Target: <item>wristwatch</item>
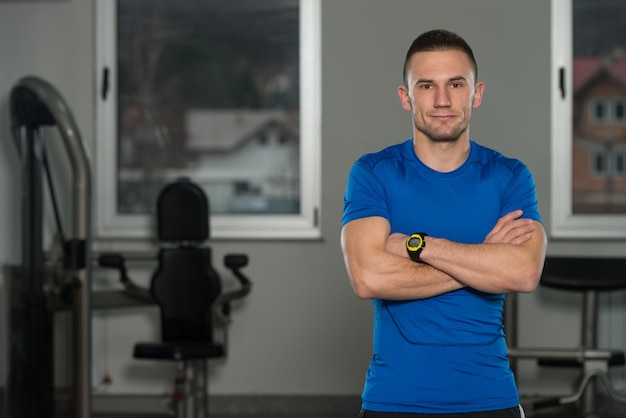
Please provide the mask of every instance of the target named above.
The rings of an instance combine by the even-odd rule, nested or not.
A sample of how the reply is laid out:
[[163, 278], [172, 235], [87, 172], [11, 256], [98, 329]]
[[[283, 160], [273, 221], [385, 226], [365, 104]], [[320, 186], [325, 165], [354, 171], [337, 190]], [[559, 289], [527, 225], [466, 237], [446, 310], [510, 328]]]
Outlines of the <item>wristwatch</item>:
[[420, 255], [422, 251], [425, 246], [425, 242], [424, 238], [429, 235], [423, 232], [422, 232], [412, 233], [407, 239], [406, 242], [406, 246], [409, 257], [415, 262], [422, 263], [420, 259]]

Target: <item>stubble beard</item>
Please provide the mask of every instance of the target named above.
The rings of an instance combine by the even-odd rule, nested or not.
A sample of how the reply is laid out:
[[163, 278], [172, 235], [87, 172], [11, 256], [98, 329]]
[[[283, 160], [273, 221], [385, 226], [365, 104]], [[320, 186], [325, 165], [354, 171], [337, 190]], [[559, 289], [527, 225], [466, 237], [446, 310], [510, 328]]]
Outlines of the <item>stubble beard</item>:
[[438, 129], [428, 125], [428, 124], [421, 125], [416, 121], [414, 121], [414, 125], [417, 131], [422, 133], [433, 142], [442, 143], [448, 143], [457, 142], [461, 136], [467, 129], [468, 125], [462, 123], [456, 127], [445, 128], [445, 127]]

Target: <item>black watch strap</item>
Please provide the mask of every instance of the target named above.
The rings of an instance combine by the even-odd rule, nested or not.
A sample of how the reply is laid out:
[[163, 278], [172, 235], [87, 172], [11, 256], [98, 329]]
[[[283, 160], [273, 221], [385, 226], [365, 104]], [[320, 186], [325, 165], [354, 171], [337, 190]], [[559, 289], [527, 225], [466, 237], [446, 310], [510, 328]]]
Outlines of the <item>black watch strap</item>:
[[425, 246], [425, 238], [428, 234], [421, 232], [417, 232], [412, 234], [407, 238], [406, 242], [406, 246], [408, 254], [411, 259], [416, 262], [421, 263], [420, 255], [423, 250]]

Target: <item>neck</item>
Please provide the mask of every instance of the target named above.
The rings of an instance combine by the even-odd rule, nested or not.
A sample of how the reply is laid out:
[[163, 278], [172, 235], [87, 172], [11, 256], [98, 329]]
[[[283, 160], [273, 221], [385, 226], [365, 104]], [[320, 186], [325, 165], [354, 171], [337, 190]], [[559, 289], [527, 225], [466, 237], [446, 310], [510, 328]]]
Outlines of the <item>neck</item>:
[[445, 173], [453, 171], [459, 168], [467, 159], [470, 149], [470, 144], [468, 136], [463, 136], [453, 141], [434, 141], [423, 136], [415, 135], [413, 142], [413, 149], [418, 158], [428, 167], [436, 171]]

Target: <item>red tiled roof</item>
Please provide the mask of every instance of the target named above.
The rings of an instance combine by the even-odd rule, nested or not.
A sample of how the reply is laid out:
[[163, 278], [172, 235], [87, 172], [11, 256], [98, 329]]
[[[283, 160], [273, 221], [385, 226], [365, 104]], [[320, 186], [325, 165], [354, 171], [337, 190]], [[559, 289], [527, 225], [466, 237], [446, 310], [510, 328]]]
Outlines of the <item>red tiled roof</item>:
[[623, 56], [611, 60], [609, 66], [605, 67], [606, 58], [600, 57], [574, 57], [573, 68], [573, 89], [575, 93], [585, 86], [586, 86], [589, 81], [604, 69], [606, 69], [611, 76], [626, 86], [626, 55], [621, 55]]
[[618, 59], [614, 60], [610, 68], [610, 73], [617, 79], [621, 82], [626, 85], [626, 55], [624, 55]]

